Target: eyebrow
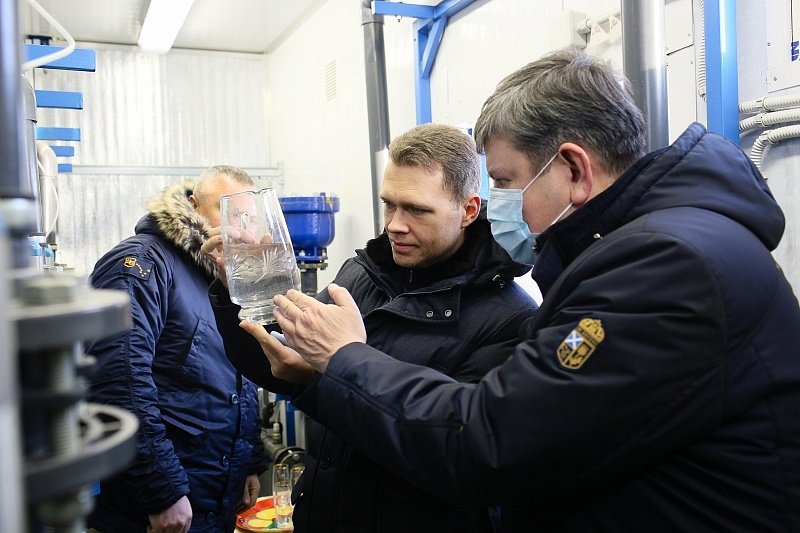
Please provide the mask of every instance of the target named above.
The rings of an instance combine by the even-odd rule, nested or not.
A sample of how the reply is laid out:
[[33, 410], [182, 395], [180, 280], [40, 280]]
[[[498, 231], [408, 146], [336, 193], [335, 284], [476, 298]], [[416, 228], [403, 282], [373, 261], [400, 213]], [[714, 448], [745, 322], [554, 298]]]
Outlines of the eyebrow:
[[435, 206], [404, 201], [399, 202], [395, 202], [389, 199], [382, 195], [378, 196], [383, 202], [390, 203], [394, 204], [406, 209], [410, 208], [414, 208], [426, 211], [433, 211]]

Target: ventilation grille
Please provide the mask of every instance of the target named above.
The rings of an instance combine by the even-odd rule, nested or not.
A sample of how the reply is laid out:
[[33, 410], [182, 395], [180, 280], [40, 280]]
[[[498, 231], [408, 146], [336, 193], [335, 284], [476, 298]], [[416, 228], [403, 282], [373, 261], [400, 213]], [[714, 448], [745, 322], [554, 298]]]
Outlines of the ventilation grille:
[[325, 97], [326, 101], [332, 101], [337, 95], [337, 73], [336, 62], [335, 60], [325, 65], [324, 69], [325, 89]]

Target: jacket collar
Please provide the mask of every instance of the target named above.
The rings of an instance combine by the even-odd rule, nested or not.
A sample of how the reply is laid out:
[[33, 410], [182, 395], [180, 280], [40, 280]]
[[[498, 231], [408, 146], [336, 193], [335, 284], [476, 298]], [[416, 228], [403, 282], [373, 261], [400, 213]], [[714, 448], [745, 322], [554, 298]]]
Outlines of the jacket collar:
[[718, 135], [708, 134], [701, 124], [693, 124], [669, 147], [647, 154], [624, 173], [607, 189], [565, 219], [548, 228], [539, 239], [540, 255], [532, 273], [544, 296], [563, 271], [574, 259], [595, 242], [629, 222], [643, 215], [662, 209], [681, 206], [690, 206], [720, 213], [746, 226], [771, 250], [777, 244], [783, 231], [783, 215], [761, 176], [740, 149]]
[[173, 245], [187, 254], [195, 265], [206, 275], [212, 276], [216, 275], [216, 267], [212, 260], [201, 252], [201, 246], [208, 237], [209, 226], [189, 202], [188, 197], [193, 191], [194, 183], [190, 181], [179, 185], [169, 186], [160, 194], [149, 201], [147, 207], [149, 213], [137, 224], [136, 233], [144, 233], [157, 234], [161, 236]]

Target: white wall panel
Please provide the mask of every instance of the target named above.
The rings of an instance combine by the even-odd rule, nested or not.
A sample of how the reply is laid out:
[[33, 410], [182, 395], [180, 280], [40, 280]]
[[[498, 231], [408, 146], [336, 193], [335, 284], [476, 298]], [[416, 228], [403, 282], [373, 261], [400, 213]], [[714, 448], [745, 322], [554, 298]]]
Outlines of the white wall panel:
[[[768, 70], [782, 67], [800, 68], [797, 63], [790, 65], [789, 42], [791, 33], [779, 29], [790, 20], [786, 15], [776, 18], [783, 7], [788, 14], [789, 0], [740, 0], [736, 2], [737, 14], [737, 40], [739, 83], [739, 97], [741, 101], [755, 100], [762, 97], [780, 96], [800, 93], [800, 87], [794, 87], [771, 92], [767, 80]], [[786, 218], [786, 228], [783, 238], [774, 255], [786, 274], [796, 293], [800, 294], [800, 251], [798, 247], [800, 234], [800, 139], [790, 139], [770, 148], [765, 152], [762, 168], [767, 177], [770, 189], [783, 210]], [[763, 130], [759, 129], [748, 132], [742, 136], [741, 146], [748, 154], [754, 141]]]
[[[364, 62], [363, 33], [359, 0], [330, 0], [322, 6], [267, 59], [270, 153], [284, 165], [285, 193], [297, 195], [308, 195], [320, 192], [335, 193], [340, 197], [340, 212], [335, 215], [336, 236], [328, 251], [331, 266], [318, 274], [320, 287], [330, 282], [345, 259], [349, 258], [373, 236], [372, 198]], [[335, 62], [335, 97], [326, 92], [326, 66], [330, 70]]]
[[[97, 71], [93, 73], [36, 69], [33, 75], [34, 88], [83, 92], [83, 111], [39, 109], [39, 125], [80, 128], [82, 141], [73, 144], [77, 155], [66, 161], [77, 165], [106, 166], [204, 167], [218, 164], [231, 164], [246, 167], [266, 167], [269, 162], [265, 130], [263, 95], [264, 79], [264, 58], [260, 55], [175, 51], [165, 55], [144, 54], [133, 47], [93, 45], [79, 42], [79, 48], [97, 48]], [[65, 262], [82, 272], [89, 272], [98, 258], [123, 238], [132, 234], [135, 223], [145, 212], [145, 201], [169, 183], [180, 182], [182, 177], [61, 174], [59, 178], [60, 208], [58, 260]]]

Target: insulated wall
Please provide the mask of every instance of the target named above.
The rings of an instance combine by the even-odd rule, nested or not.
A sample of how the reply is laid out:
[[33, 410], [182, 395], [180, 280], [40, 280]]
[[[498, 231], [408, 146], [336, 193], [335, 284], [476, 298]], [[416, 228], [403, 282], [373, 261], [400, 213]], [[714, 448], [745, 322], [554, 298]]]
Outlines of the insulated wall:
[[[81, 128], [81, 142], [64, 144], [75, 145], [75, 156], [66, 161], [76, 166], [75, 174], [58, 174], [58, 184], [60, 203], [58, 260], [84, 273], [90, 272], [97, 259], [122, 239], [133, 234], [135, 224], [145, 213], [145, 202], [169, 183], [179, 183], [196, 175], [168, 175], [182, 172], [179, 167], [205, 167], [222, 163], [246, 167], [267, 167], [270, 160], [267, 148], [264, 95], [264, 59], [262, 55], [180, 51], [174, 50], [165, 55], [144, 54], [134, 47], [78, 43], [78, 48], [95, 48], [97, 55], [96, 73], [36, 69], [31, 76], [36, 89], [83, 92], [84, 110], [38, 109], [39, 125]], [[106, 174], [80, 174], [80, 167], [119, 167]], [[152, 175], [135, 175], [131, 167], [157, 167]], [[155, 173], [162, 167], [164, 175]]]

